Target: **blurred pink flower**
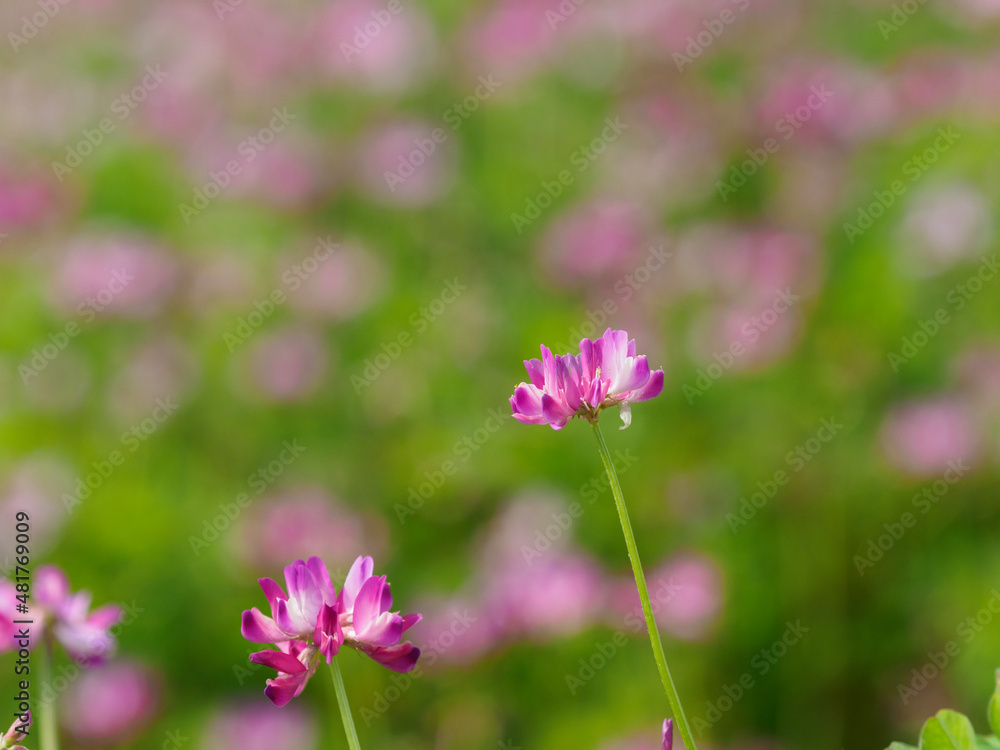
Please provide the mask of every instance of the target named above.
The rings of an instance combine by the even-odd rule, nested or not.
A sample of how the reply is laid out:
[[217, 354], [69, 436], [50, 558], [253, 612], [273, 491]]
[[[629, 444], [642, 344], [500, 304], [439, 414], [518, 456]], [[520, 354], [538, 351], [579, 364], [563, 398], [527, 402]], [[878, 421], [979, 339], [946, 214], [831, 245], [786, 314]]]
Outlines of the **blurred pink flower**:
[[454, 145], [451, 141], [451, 130], [440, 123], [409, 121], [389, 124], [372, 130], [360, 145], [358, 170], [363, 189], [376, 201], [392, 205], [416, 207], [429, 205], [442, 196], [455, 180], [455, 162]]
[[[709, 636], [721, 613], [723, 602], [723, 577], [718, 565], [708, 557], [698, 554], [682, 553], [661, 564], [649, 577], [649, 588], [654, 615], [660, 626], [674, 637], [684, 640], [703, 640]], [[633, 580], [624, 578], [615, 586], [614, 607], [621, 615], [630, 615], [642, 623], [643, 615], [639, 598]]]
[[372, 305], [380, 298], [385, 286], [385, 270], [378, 257], [356, 242], [345, 242], [332, 252], [331, 256], [321, 261], [313, 272], [301, 265], [302, 259], [294, 260], [286, 259], [281, 262], [283, 280], [288, 277], [291, 269], [291, 286], [286, 285], [289, 290], [289, 306], [298, 312], [322, 319], [343, 320], [351, 318]]
[[485, 614], [509, 636], [526, 635], [536, 637], [567, 636], [581, 631], [596, 622], [605, 601], [606, 588], [603, 572], [597, 564], [581, 553], [568, 552], [559, 554], [548, 551], [529, 566], [524, 560], [514, 561], [505, 569], [487, 570], [483, 593]]
[[159, 680], [153, 672], [136, 661], [116, 661], [86, 670], [69, 688], [60, 703], [60, 722], [68, 734], [81, 743], [108, 747], [125, 745], [137, 738], [153, 719], [159, 704]]
[[[233, 196], [246, 195], [257, 197], [276, 207], [287, 208], [305, 205], [318, 189], [318, 177], [316, 170], [321, 154], [318, 148], [311, 144], [289, 137], [280, 142], [273, 142], [242, 163], [240, 173], [233, 179], [232, 192]], [[238, 150], [228, 146], [223, 152], [223, 160], [229, 160]]]
[[91, 611], [91, 594], [84, 590], [71, 595], [67, 577], [61, 569], [52, 565], [43, 565], [34, 572], [32, 590], [33, 601], [43, 628], [50, 629], [55, 638], [76, 662], [86, 664], [100, 664], [116, 649], [116, 640], [109, 630], [121, 621], [123, 612], [118, 605], [110, 604]]
[[[394, 4], [376, 0], [335, 0], [324, 5], [314, 23], [316, 31], [316, 53], [321, 66], [335, 79], [375, 91], [401, 91], [421, 80], [427, 72], [432, 61], [430, 51], [436, 48], [435, 36], [429, 19], [417, 6], [406, 3]], [[397, 13], [390, 8], [399, 8]]]
[[924, 188], [907, 204], [907, 212], [901, 224], [899, 244], [903, 252], [903, 261], [906, 271], [915, 266], [918, 273], [938, 273], [965, 259], [974, 258], [989, 247], [993, 240], [991, 206], [985, 195], [973, 185], [963, 182], [950, 182]]
[[179, 338], [160, 338], [145, 342], [132, 351], [111, 382], [109, 399], [112, 411], [124, 422], [131, 422], [146, 417], [164, 399], [184, 400], [195, 381], [199, 364], [197, 358]]
[[979, 451], [980, 436], [971, 415], [963, 404], [951, 397], [940, 397], [919, 401], [913, 401], [894, 407], [885, 417], [881, 432], [881, 438], [883, 449], [891, 465], [907, 474], [924, 477], [942, 473], [954, 462], [973, 463]]
[[968, 402], [983, 408], [988, 413], [995, 413], [1000, 410], [1000, 344], [983, 343], [968, 348], [957, 357], [953, 367], [957, 379], [964, 394], [968, 394]]
[[9, 729], [0, 739], [0, 748], [10, 748], [10, 750], [25, 750], [18, 743], [27, 737], [32, 723], [32, 715], [30, 709], [25, 716], [17, 715]]
[[300, 327], [289, 327], [273, 333], [261, 334], [249, 352], [250, 366], [250, 380], [256, 391], [269, 400], [280, 402], [291, 402], [306, 399], [320, 387], [328, 367], [328, 354], [326, 344], [321, 335], [312, 329]]
[[51, 212], [54, 202], [54, 198], [48, 184], [40, 177], [18, 177], [0, 172], [0, 233], [26, 226], [37, 224]]
[[498, 0], [489, 8], [474, 15], [464, 32], [462, 43], [466, 55], [471, 58], [470, 67], [492, 71], [503, 81], [521, 78], [550, 63], [564, 25], [552, 26], [546, 11], [558, 11], [560, 0]]
[[702, 321], [691, 328], [692, 350], [698, 361], [713, 368], [721, 367], [723, 371], [733, 370], [740, 371], [767, 367], [787, 355], [798, 341], [800, 312], [779, 297], [776, 308], [774, 301], [760, 307], [734, 306], [710, 310]]
[[384, 521], [377, 514], [363, 515], [355, 512], [338, 502], [322, 489], [317, 487], [304, 487], [284, 492], [255, 503], [249, 510], [238, 532], [240, 556], [256, 567], [270, 568], [291, 557], [306, 557], [314, 553], [335, 567], [346, 566], [365, 550], [377, 553], [383, 548], [386, 534]]
[[620, 276], [634, 265], [648, 243], [646, 222], [638, 205], [612, 200], [594, 200], [574, 208], [556, 219], [547, 230], [542, 240], [544, 263], [552, 276], [564, 282], [578, 282]]
[[146, 317], [159, 311], [174, 288], [178, 275], [176, 264], [170, 255], [143, 238], [121, 235], [102, 238], [81, 239], [70, 246], [56, 272], [54, 292], [59, 305], [80, 317], [85, 324], [104, 315], [119, 315], [127, 317]]
[[317, 737], [316, 723], [311, 713], [292, 705], [281, 710], [264, 704], [248, 702], [223, 709], [214, 715], [205, 731], [201, 744], [202, 750], [315, 750]]

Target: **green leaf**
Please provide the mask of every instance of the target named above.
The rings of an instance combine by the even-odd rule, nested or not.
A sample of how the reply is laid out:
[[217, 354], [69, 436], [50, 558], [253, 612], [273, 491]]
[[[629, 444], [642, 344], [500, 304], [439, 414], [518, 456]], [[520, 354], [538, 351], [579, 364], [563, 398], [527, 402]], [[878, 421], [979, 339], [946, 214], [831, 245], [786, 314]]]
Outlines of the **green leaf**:
[[903, 743], [897, 742], [893, 742], [887, 750], [918, 750], [914, 746]]
[[921, 731], [919, 746], [920, 750], [978, 750], [975, 733], [969, 719], [960, 713], [949, 710], [942, 710], [926, 722]]
[[990, 699], [988, 706], [987, 713], [988, 720], [991, 728], [996, 735], [1000, 735], [1000, 668], [996, 672], [996, 677], [997, 685], [993, 694]]
[[977, 736], [977, 750], [1000, 750], [1000, 740], [993, 736]]

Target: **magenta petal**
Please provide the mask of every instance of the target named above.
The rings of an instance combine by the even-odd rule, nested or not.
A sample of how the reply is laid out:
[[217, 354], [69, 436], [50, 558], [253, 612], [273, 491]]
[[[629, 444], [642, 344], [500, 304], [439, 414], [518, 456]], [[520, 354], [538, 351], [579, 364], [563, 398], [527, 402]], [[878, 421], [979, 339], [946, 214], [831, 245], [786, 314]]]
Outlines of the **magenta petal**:
[[396, 646], [364, 649], [365, 653], [378, 663], [395, 672], [404, 673], [412, 671], [416, 665], [421, 650], [408, 641]]
[[32, 594], [39, 604], [51, 610], [59, 609], [69, 594], [69, 584], [65, 573], [59, 568], [53, 565], [43, 565], [35, 572], [32, 588]]
[[272, 619], [263, 615], [257, 608], [243, 612], [241, 633], [244, 638], [254, 643], [276, 643], [288, 640], [289, 636], [279, 628]]
[[663, 370], [656, 370], [651, 373], [649, 378], [641, 388], [628, 394], [625, 400], [633, 403], [648, 400], [660, 395], [664, 386], [664, 375]]
[[531, 384], [540, 389], [544, 387], [544, 377], [542, 363], [540, 359], [533, 359], [529, 360], [525, 360], [524, 364], [530, 380]]
[[306, 675], [289, 675], [291, 676], [281, 677], [267, 681], [267, 686], [264, 691], [266, 696], [270, 699], [275, 706], [282, 707], [288, 704], [291, 700], [299, 695], [303, 690], [307, 680]]
[[422, 614], [417, 613], [402, 616], [402, 631], [405, 632], [422, 620]]
[[351, 613], [356, 597], [363, 583], [372, 576], [374, 567], [373, 558], [369, 556], [359, 556], [353, 564], [347, 576], [341, 591], [339, 599], [341, 613]]
[[373, 576], [364, 582], [354, 602], [353, 615], [353, 625], [356, 632], [361, 633], [365, 631], [372, 625], [382, 612], [381, 606], [382, 594], [386, 580], [384, 576]]
[[648, 362], [645, 356], [630, 358], [624, 360], [620, 369], [609, 388], [609, 395], [620, 395], [640, 388], [650, 379], [650, 372]]
[[291, 674], [297, 674], [306, 672], [307, 668], [298, 659], [291, 655], [278, 650], [267, 650], [251, 654], [249, 660], [254, 663], [273, 668], [280, 673]]
[[333, 605], [336, 600], [336, 592], [329, 573], [326, 566], [320, 558], [315, 556], [309, 558], [306, 564], [318, 585], [324, 604]]
[[86, 619], [86, 624], [91, 627], [105, 629], [109, 628], [118, 623], [122, 618], [123, 612], [122, 608], [117, 605], [109, 604], [94, 610]]
[[273, 615], [276, 601], [288, 599], [281, 587], [273, 579], [267, 578], [261, 578], [258, 581], [267, 598]]

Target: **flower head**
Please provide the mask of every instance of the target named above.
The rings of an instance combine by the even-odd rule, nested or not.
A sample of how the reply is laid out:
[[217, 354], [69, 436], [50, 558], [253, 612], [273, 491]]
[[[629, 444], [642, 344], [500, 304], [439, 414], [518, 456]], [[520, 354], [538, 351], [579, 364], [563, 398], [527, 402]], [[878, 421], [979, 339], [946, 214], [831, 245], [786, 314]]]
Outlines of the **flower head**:
[[54, 636], [72, 658], [82, 664], [95, 664], [103, 662], [115, 649], [116, 643], [110, 629], [122, 619], [122, 609], [116, 605], [106, 605], [91, 611], [91, 594], [86, 591], [70, 593], [68, 580], [64, 572], [56, 566], [46, 565], [37, 570], [33, 587], [35, 604], [42, 614], [43, 628], [50, 628]]
[[14, 721], [9, 729], [0, 739], [0, 748], [10, 748], [10, 750], [24, 750], [24, 748], [17, 744], [27, 736], [32, 720], [31, 712], [27, 711], [26, 713], [18, 716]]
[[662, 739], [661, 750], [672, 750], [673, 742], [673, 719], [667, 719], [663, 721], [662, 734]]
[[546, 346], [541, 346], [542, 359], [525, 360], [525, 366], [531, 382], [519, 384], [510, 400], [514, 418], [525, 424], [549, 424], [554, 430], [562, 429], [576, 415], [593, 422], [605, 408], [620, 406], [624, 429], [631, 424], [631, 403], [648, 400], [663, 392], [663, 370], [651, 371], [646, 356], [636, 354], [635, 341], [628, 338], [627, 332], [609, 328], [599, 340], [581, 340], [579, 354], [554, 355]]
[[373, 575], [373, 558], [361, 556], [356, 559], [338, 595], [325, 565], [318, 557], [296, 561], [285, 569], [286, 593], [275, 581], [266, 578], [259, 581], [269, 602], [271, 613], [269, 618], [256, 608], [243, 612], [242, 635], [251, 642], [276, 644], [279, 651], [268, 650], [252, 654], [250, 661], [272, 667], [278, 671], [278, 677], [268, 680], [265, 692], [275, 705], [282, 706], [301, 693], [322, 658], [330, 665], [343, 644], [356, 649], [393, 671], [409, 673], [415, 666], [421, 651], [409, 642], [402, 642], [402, 635], [422, 618], [420, 614], [404, 615], [391, 611], [393, 601], [386, 577]]

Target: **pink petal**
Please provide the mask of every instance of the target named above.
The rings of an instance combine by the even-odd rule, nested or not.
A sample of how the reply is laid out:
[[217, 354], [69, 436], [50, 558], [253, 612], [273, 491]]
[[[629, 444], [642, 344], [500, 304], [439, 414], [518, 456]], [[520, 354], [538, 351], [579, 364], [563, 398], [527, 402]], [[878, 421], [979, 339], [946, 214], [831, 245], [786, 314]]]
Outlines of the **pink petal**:
[[348, 613], [352, 611], [356, 597], [363, 583], [372, 576], [374, 565], [372, 556], [359, 556], [353, 564], [347, 576], [340, 594], [340, 613]]
[[420, 655], [420, 649], [409, 642], [405, 642], [396, 646], [364, 649], [365, 653], [381, 665], [395, 672], [405, 673], [413, 670]]
[[276, 643], [287, 640], [289, 636], [279, 628], [272, 619], [263, 615], [257, 608], [242, 612], [242, 620], [241, 633], [244, 638], [254, 643]]
[[306, 666], [293, 656], [277, 650], [267, 650], [251, 654], [249, 660], [253, 663], [260, 664], [274, 669], [280, 673], [289, 674], [299, 674], [307, 671]]

